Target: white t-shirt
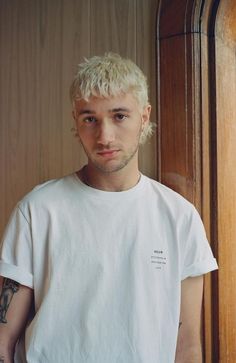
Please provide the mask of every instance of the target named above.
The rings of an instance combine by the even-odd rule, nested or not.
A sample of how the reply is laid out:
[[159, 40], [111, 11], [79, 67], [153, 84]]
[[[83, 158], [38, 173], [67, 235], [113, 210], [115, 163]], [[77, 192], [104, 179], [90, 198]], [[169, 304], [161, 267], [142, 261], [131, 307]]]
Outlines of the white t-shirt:
[[51, 181], [37, 187], [18, 204], [10, 220], [3, 239], [0, 267], [0, 275], [10, 278], [34, 289], [35, 303], [35, 315], [26, 330], [25, 339], [26, 359], [19, 346], [14, 362], [46, 363], [174, 363], [180, 308], [181, 281], [189, 276], [201, 275], [217, 268], [217, 264], [210, 249], [200, 217], [193, 206], [181, 196], [161, 184], [142, 175], [138, 184], [129, 190], [120, 192], [108, 192], [95, 189], [83, 184], [75, 173], [58, 180]]

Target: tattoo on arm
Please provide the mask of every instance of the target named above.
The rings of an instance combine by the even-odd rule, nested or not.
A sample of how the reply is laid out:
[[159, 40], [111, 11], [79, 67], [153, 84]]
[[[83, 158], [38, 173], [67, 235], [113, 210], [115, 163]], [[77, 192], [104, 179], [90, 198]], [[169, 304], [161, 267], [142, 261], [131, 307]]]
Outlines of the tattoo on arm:
[[[0, 323], [4, 323], [5, 324], [7, 323], [6, 316], [7, 311], [11, 302], [13, 296], [19, 289], [20, 284], [17, 282], [7, 278], [4, 278], [3, 281], [2, 291], [0, 297]], [[0, 360], [0, 363], [3, 362], [4, 362], [4, 360]]]
[[181, 320], [179, 323], [179, 330], [181, 328], [182, 324]]

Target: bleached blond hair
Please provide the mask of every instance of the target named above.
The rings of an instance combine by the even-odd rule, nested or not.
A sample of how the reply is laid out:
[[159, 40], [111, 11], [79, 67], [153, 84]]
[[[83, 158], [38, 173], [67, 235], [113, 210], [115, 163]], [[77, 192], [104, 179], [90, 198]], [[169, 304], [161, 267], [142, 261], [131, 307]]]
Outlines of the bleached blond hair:
[[[74, 108], [75, 100], [85, 99], [87, 102], [91, 96], [107, 98], [130, 92], [135, 98], [142, 109], [149, 104], [148, 93], [148, 87], [146, 77], [138, 66], [129, 59], [126, 59], [117, 54], [109, 52], [104, 54], [103, 56], [94, 56], [88, 59], [78, 65], [78, 71], [74, 78], [74, 79], [70, 88], [70, 97]], [[154, 125], [150, 121], [143, 131], [139, 142], [142, 144], [153, 134]]]

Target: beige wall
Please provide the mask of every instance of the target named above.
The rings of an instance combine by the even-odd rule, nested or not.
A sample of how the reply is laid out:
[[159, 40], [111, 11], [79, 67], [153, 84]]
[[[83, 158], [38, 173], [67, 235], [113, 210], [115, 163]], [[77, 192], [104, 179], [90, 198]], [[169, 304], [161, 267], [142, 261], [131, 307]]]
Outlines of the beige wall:
[[[150, 84], [151, 101], [153, 105], [153, 120], [155, 120], [155, 88], [156, 80], [155, 61], [156, 15], [158, 0], [33, 0], [0, 0], [0, 163], [1, 176], [0, 181], [0, 234], [3, 229], [13, 207], [18, 200], [35, 185], [48, 179], [58, 177], [79, 168], [86, 160], [70, 130], [72, 126], [71, 109], [68, 96], [68, 89], [77, 65], [85, 57], [110, 51], [115, 51], [136, 61], [148, 76]], [[140, 161], [141, 171], [156, 179], [156, 142], [154, 137], [141, 152]]]

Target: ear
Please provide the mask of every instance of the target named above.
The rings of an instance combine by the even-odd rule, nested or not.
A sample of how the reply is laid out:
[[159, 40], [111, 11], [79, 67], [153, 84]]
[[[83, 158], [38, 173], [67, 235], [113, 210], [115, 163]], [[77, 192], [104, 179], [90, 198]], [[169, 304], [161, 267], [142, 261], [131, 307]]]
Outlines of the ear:
[[151, 109], [151, 105], [149, 104], [147, 105], [143, 108], [142, 115], [142, 128], [144, 129], [148, 124], [150, 120]]

